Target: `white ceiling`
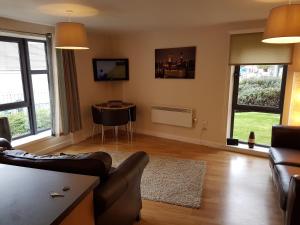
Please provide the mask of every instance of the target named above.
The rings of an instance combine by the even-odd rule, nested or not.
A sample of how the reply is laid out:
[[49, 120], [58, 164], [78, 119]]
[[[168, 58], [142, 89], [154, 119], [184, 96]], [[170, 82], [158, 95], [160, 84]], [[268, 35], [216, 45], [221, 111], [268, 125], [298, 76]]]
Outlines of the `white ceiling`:
[[[222, 23], [248, 20], [263, 19], [267, 17], [269, 11], [272, 7], [286, 3], [288, 1], [276, 0], [181, 0], [71, 0], [67, 1], [51, 0], [0, 0], [0, 17], [3, 17], [42, 24], [53, 25], [57, 22], [66, 20], [66, 16], [62, 16], [61, 10], [73, 9], [72, 6], [61, 5], [47, 11], [45, 5], [57, 3], [64, 4], [74, 3], [94, 8], [93, 15], [86, 17], [75, 17], [71, 20], [84, 23], [88, 27], [101, 30], [117, 31], [126, 30], [144, 30], [170, 28], [192, 27]], [[86, 9], [79, 10], [75, 8], [72, 16], [77, 16], [82, 13], [86, 14]]]

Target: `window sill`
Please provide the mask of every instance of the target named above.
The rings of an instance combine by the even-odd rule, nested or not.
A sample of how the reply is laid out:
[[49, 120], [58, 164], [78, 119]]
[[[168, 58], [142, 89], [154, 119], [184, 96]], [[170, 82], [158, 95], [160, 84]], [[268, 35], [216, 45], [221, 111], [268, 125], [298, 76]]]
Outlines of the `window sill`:
[[51, 137], [51, 130], [47, 130], [47, 131], [42, 132], [38, 134], [29, 136], [12, 141], [12, 146], [15, 148], [19, 148], [17, 147], [28, 145], [26, 144], [31, 144], [45, 140]]
[[258, 156], [264, 157], [268, 157], [269, 155], [269, 148], [267, 147], [258, 146], [254, 146], [254, 148], [249, 148], [247, 144], [239, 143], [239, 145], [237, 146], [230, 145], [226, 145], [226, 149], [230, 151], [246, 154]]

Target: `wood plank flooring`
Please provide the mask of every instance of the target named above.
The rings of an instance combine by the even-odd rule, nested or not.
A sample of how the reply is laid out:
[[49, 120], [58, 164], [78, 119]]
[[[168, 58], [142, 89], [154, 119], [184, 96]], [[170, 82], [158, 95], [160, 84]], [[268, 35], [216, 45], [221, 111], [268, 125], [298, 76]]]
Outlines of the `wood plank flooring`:
[[143, 201], [142, 219], [140, 225], [279, 225], [283, 224], [283, 216], [280, 209], [275, 188], [272, 182], [271, 173], [269, 168], [268, 159], [234, 153], [192, 144], [185, 143], [153, 137], [142, 135], [136, 135], [132, 144], [128, 143], [126, 137], [121, 137], [117, 144], [114, 139], [110, 138], [106, 140], [104, 145], [101, 144], [99, 136], [94, 140], [90, 139], [79, 144], [71, 146], [61, 150], [59, 152], [72, 153], [88, 152], [105, 150], [136, 151], [142, 150], [152, 154], [191, 159], [198, 159], [207, 161], [207, 171], [205, 177], [201, 208], [199, 209], [191, 209], [157, 202], [147, 201]]

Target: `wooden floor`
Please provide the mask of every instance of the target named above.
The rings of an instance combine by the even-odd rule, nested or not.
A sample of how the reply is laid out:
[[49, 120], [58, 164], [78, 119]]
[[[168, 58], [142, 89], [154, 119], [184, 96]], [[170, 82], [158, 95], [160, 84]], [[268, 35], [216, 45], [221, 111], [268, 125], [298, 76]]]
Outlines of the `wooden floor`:
[[202, 202], [200, 209], [191, 209], [157, 202], [147, 201], [143, 201], [142, 219], [140, 225], [281, 225], [283, 220], [282, 212], [281, 212], [275, 189], [273, 185], [270, 171], [267, 159], [244, 155], [201, 146], [147, 136], [141, 135], [136, 135], [132, 144], [129, 145], [126, 138], [120, 138], [117, 144], [113, 139], [107, 140], [103, 146], [99, 138], [94, 140], [88, 140], [79, 144], [61, 150], [61, 152], [75, 153], [105, 150], [136, 151], [143, 150], [150, 154], [170, 156], [181, 158], [205, 160], [207, 164]]

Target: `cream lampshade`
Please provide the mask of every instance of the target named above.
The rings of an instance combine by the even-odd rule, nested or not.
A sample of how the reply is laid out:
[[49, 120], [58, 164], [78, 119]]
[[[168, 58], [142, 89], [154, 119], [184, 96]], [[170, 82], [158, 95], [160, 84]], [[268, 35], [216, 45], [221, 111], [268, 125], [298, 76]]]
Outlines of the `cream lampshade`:
[[296, 43], [300, 42], [300, 4], [288, 4], [290, 5], [285, 5], [277, 7], [272, 9], [269, 15], [262, 42], [266, 43], [279, 44], [285, 44]]
[[61, 49], [71, 49], [78, 50], [89, 49], [86, 30], [84, 25], [80, 23], [68, 22], [61, 22], [56, 24], [55, 31], [56, 40], [55, 41], [55, 47]]

